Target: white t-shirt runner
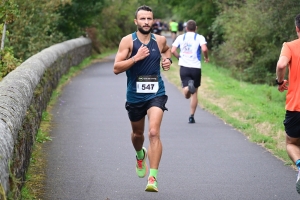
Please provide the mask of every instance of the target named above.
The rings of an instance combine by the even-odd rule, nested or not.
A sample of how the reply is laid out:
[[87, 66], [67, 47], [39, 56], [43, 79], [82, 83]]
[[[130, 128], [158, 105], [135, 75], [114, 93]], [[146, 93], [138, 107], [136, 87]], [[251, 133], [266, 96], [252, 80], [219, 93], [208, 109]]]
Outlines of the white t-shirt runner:
[[180, 54], [179, 61], [178, 65], [181, 66], [195, 68], [201, 68], [201, 45], [206, 44], [207, 44], [205, 37], [194, 32], [188, 32], [186, 33], [178, 36], [172, 45], [178, 48], [180, 48]]

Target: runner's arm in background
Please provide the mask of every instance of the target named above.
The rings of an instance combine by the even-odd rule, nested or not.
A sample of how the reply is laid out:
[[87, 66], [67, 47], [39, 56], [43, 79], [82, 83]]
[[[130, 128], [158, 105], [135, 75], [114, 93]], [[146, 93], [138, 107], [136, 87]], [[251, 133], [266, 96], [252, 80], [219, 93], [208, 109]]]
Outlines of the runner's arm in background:
[[289, 59], [285, 56], [280, 56], [280, 57], [277, 63], [276, 73], [278, 82], [280, 82], [284, 81], [285, 71], [286, 73], [286, 68], [289, 62]]
[[171, 52], [178, 60], [179, 58], [180, 57], [178, 52], [177, 51], [177, 47], [176, 46], [172, 46]]
[[206, 44], [202, 44], [201, 47], [202, 52], [204, 56], [205, 62], [209, 62], [208, 53], [208, 49]]
[[277, 80], [279, 83], [283, 82], [283, 84], [282, 85], [278, 85], [278, 89], [280, 92], [284, 92], [283, 91], [288, 89], [287, 83], [289, 82], [286, 80], [284, 80], [284, 77], [286, 72], [286, 68], [289, 62], [289, 58], [288, 58], [285, 56], [280, 56], [279, 61], [278, 59], [276, 70]]

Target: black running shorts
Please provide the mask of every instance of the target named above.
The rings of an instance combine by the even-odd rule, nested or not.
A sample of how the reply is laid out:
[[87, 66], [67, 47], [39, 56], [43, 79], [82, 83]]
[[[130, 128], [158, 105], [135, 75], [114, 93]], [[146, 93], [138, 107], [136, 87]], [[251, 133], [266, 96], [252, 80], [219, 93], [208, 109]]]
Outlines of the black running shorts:
[[163, 111], [168, 110], [165, 106], [166, 103], [168, 99], [168, 96], [166, 95], [162, 95], [164, 96], [158, 96], [154, 98], [144, 102], [136, 103], [130, 103], [126, 102], [125, 105], [126, 110], [127, 110], [130, 121], [135, 122], [141, 120], [146, 114], [147, 116], [147, 110], [152, 107], [155, 106], [161, 108]]
[[295, 138], [300, 138], [300, 112], [294, 111], [286, 111], [285, 120], [284, 119], [283, 123], [285, 127], [286, 134], [290, 137]]
[[188, 81], [190, 80], [194, 80], [194, 87], [197, 88], [201, 85], [201, 68], [192, 68], [188, 67], [180, 66], [180, 74], [182, 85], [183, 88], [187, 86], [188, 86]]

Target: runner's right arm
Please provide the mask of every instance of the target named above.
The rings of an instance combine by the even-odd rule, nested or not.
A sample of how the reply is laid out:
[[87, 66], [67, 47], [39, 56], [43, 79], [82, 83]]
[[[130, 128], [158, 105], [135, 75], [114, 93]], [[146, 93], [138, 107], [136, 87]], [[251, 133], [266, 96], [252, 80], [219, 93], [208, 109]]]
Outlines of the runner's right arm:
[[130, 56], [131, 51], [129, 50], [131, 49], [129, 45], [130, 44], [132, 43], [129, 36], [125, 36], [127, 37], [122, 38], [121, 42], [120, 42], [118, 51], [115, 58], [114, 66], [114, 70], [113, 70], [116, 75], [123, 72], [127, 70], [136, 62], [134, 59], [135, 58], [130, 59], [126, 59]]
[[130, 57], [132, 50], [133, 46], [131, 36], [130, 34], [122, 39], [119, 45], [119, 48], [115, 58], [114, 68], [114, 72], [116, 75], [123, 72], [127, 70], [140, 60], [142, 60], [146, 57], [149, 56], [149, 49], [145, 46], [142, 45], [138, 50], [138, 52], [134, 56], [129, 59], [128, 58]]

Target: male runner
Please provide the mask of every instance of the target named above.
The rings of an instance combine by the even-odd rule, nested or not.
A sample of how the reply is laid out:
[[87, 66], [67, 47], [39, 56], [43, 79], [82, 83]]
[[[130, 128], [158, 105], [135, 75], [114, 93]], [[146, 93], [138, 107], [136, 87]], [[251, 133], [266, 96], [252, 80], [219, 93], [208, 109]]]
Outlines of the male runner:
[[[209, 62], [208, 55], [208, 50], [204, 36], [200, 35], [195, 32], [197, 28], [195, 20], [188, 20], [186, 28], [186, 33], [179, 36], [177, 38], [172, 45], [172, 49], [171, 51], [174, 56], [179, 59], [180, 72], [180, 76], [182, 84], [183, 92], [186, 99], [191, 99], [190, 104], [190, 112], [189, 123], [195, 123], [194, 115], [198, 104], [198, 98], [197, 91], [198, 93], [198, 88], [201, 84], [201, 50], [204, 55], [205, 62]], [[180, 53], [179, 55], [176, 48], [180, 48]]]
[[[170, 50], [166, 43], [166, 38], [163, 36], [151, 34], [151, 28], [154, 22], [152, 9], [148, 6], [143, 5], [136, 10], [134, 22], [137, 26], [137, 31], [122, 38], [117, 54], [115, 58], [114, 69], [115, 75], [126, 71], [127, 79], [127, 92], [126, 96], [127, 100], [125, 106], [132, 126], [131, 140], [136, 152], [136, 172], [138, 177], [142, 178], [146, 176], [148, 170], [146, 162], [148, 156], [150, 167], [150, 171], [147, 185], [145, 191], [158, 192], [157, 183], [157, 177], [158, 169], [162, 153], [162, 143], [160, 139], [160, 128], [164, 111], [168, 109], [165, 106], [168, 97], [165, 94], [165, 87], [160, 72], [160, 66], [165, 70], [169, 70], [171, 63], [172, 63]], [[146, 148], [143, 147], [144, 139], [145, 116], [148, 116], [149, 128], [148, 132], [149, 142], [148, 154]]]
[[[288, 89], [286, 96], [286, 107], [285, 105], [286, 112], [285, 117], [284, 124], [286, 135], [286, 149], [288, 154], [291, 159], [296, 165], [298, 169], [298, 173], [296, 185], [296, 190], [300, 195], [300, 77], [298, 76], [300, 72], [300, 14], [298, 14], [295, 19], [295, 29], [298, 37], [299, 38], [293, 41], [283, 43], [283, 45], [279, 59], [277, 63], [276, 72], [277, 77], [276, 82], [278, 85], [278, 90], [281, 92]], [[284, 79], [287, 66], [289, 66], [289, 74], [288, 81]]]

